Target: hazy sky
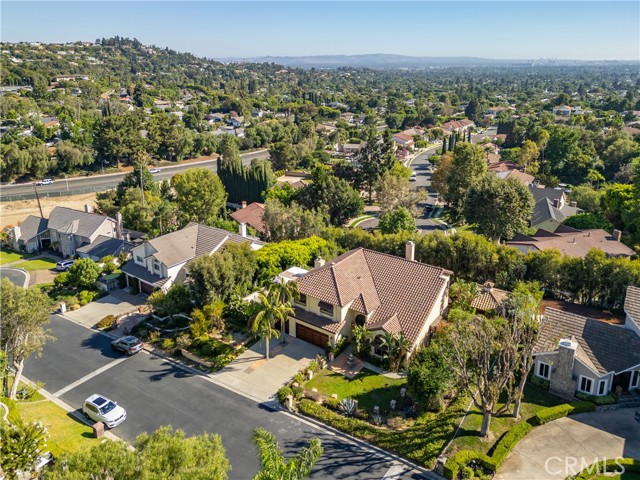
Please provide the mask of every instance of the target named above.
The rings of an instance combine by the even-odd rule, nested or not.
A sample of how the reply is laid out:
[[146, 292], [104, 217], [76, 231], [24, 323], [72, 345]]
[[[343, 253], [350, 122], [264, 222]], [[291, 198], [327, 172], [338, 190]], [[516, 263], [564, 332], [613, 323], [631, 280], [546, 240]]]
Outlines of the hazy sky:
[[12, 42], [23, 41], [64, 42], [114, 36], [137, 37], [143, 44], [154, 44], [209, 57], [385, 53], [421, 56], [471, 56], [520, 59], [555, 58], [640, 60], [640, 1], [554, 1], [550, 2], [502, 1], [441, 2], [357, 1], [216, 2], [212, 1], [181, 2], [169, 1], [115, 2], [1, 1], [1, 40]]

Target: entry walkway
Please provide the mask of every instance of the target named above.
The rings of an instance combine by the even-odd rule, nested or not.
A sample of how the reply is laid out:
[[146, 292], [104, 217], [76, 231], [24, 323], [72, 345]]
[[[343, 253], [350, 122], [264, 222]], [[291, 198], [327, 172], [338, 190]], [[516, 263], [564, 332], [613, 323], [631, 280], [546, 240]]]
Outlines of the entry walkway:
[[270, 360], [265, 360], [264, 355], [265, 348], [263, 341], [258, 342], [219, 372], [209, 375], [213, 381], [259, 402], [264, 402], [272, 400], [278, 389], [290, 380], [300, 370], [305, 367], [320, 354], [325, 352], [320, 348], [291, 336], [285, 335], [285, 344], [281, 344], [279, 339], [273, 339], [270, 343]]
[[89, 328], [93, 327], [103, 318], [109, 315], [117, 316], [137, 311], [146, 301], [146, 297], [139, 295], [134, 296], [122, 290], [114, 290], [110, 294], [73, 311], [68, 311], [63, 314], [65, 318]]
[[615, 410], [579, 414], [559, 419], [542, 426], [534, 428], [514, 449], [493, 480], [562, 480], [570, 475], [574, 475], [585, 467], [598, 460], [622, 457], [640, 458], [640, 423], [634, 420], [635, 409], [627, 408]]

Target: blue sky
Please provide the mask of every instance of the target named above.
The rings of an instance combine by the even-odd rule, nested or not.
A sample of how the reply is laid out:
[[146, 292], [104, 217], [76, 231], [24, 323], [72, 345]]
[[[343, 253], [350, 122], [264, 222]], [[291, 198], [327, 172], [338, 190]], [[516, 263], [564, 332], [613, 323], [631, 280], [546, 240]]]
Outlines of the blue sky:
[[554, 58], [640, 60], [640, 1], [561, 1], [547, 2], [503, 1], [440, 2], [358, 1], [218, 2], [208, 1], [186, 2], [158, 1], [128, 2], [58, 2], [2, 1], [0, 38], [4, 41], [64, 42], [77, 40], [92, 41], [97, 38], [118, 35], [138, 38], [142, 42], [216, 58], [242, 56], [387, 53], [421, 56], [469, 56], [525, 59]]

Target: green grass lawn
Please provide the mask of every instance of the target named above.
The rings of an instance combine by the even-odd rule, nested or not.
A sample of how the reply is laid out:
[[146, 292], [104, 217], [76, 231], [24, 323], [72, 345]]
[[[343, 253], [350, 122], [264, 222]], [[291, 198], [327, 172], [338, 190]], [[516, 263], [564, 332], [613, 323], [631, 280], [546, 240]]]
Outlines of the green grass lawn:
[[28, 271], [45, 270], [50, 270], [55, 268], [57, 262], [53, 259], [45, 257], [36, 259], [24, 261], [12, 266], [17, 268], [21, 268]]
[[31, 257], [27, 254], [22, 254], [15, 252], [2, 249], [0, 252], [0, 266], [9, 263], [16, 262], [23, 259]]
[[400, 389], [406, 385], [406, 379], [391, 379], [364, 368], [355, 378], [349, 379], [343, 375], [329, 370], [322, 370], [304, 385], [308, 389], [317, 388], [318, 392], [330, 395], [336, 393], [339, 399], [350, 398], [357, 400], [360, 406], [370, 411], [377, 405], [382, 409], [388, 408], [391, 400], [400, 398]]
[[516, 423], [533, 417], [538, 410], [567, 402], [543, 389], [530, 384], [526, 384], [524, 400], [521, 405], [521, 419], [516, 419], [508, 414], [492, 418], [490, 429], [492, 436], [489, 440], [483, 439], [479, 436], [482, 418], [480, 413], [474, 406], [469, 412], [465, 419], [457, 436], [453, 441], [448, 451], [449, 455], [461, 450], [472, 450], [487, 453], [497, 440]]
[[25, 421], [41, 421], [48, 430], [49, 438], [47, 442], [47, 449], [56, 457], [63, 453], [69, 453], [88, 449], [95, 445], [99, 444], [100, 440], [93, 438], [92, 428], [73, 417], [62, 408], [47, 400], [33, 400], [23, 402], [17, 401], [17, 408], [21, 418]]
[[596, 476], [594, 480], [640, 480], [640, 473], [632, 472], [626, 472], [622, 474], [617, 474], [607, 475], [605, 474]]

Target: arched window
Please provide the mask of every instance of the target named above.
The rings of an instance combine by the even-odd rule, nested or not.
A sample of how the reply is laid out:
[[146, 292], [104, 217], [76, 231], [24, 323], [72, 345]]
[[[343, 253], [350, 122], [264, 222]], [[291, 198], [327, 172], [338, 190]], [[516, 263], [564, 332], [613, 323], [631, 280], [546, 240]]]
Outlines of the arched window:
[[365, 315], [361, 314], [357, 314], [355, 318], [355, 324], [362, 327], [363, 326], [364, 326], [366, 322], [366, 318]]

